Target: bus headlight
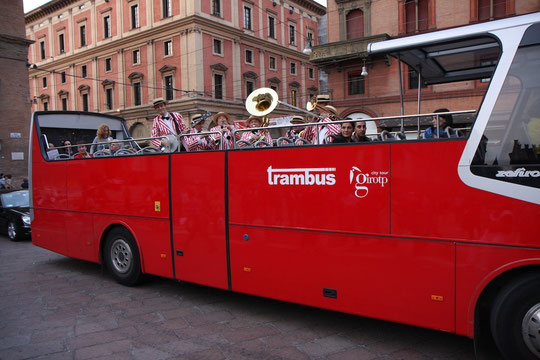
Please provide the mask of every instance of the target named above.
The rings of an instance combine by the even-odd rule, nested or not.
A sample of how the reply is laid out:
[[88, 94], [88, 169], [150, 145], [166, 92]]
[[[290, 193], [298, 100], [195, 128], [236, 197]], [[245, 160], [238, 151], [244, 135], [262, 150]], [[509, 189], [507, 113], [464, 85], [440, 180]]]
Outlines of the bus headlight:
[[22, 218], [23, 223], [26, 225], [30, 225], [31, 221], [30, 216], [28, 215], [23, 215]]

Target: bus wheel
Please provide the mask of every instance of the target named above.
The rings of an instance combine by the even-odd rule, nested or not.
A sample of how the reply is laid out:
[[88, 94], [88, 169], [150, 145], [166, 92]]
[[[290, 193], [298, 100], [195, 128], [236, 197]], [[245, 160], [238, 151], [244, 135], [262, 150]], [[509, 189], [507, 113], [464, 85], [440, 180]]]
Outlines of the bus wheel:
[[132, 286], [137, 284], [141, 276], [141, 268], [139, 252], [135, 241], [131, 233], [124, 228], [116, 228], [111, 231], [107, 237], [105, 247], [104, 257], [107, 267], [116, 281], [124, 285]]
[[522, 277], [504, 287], [496, 298], [491, 311], [491, 331], [498, 348], [506, 359], [528, 359], [535, 360], [540, 359], [540, 273], [533, 273]]

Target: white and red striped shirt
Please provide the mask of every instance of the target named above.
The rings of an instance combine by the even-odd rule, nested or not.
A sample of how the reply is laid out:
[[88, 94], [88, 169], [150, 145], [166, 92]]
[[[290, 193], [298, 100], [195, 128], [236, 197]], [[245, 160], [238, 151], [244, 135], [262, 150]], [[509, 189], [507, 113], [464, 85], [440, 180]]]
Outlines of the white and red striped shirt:
[[[169, 116], [168, 122], [163, 116], [159, 115], [153, 119], [153, 123], [151, 135], [152, 138], [170, 135], [179, 135], [176, 128], [175, 121], [180, 131], [180, 133], [185, 132], [187, 128], [185, 124], [182, 116], [178, 113], [172, 112], [174, 113], [167, 113], [165, 117]], [[161, 139], [154, 139], [150, 142], [156, 147], [160, 147], [161, 143]]]
[[[341, 124], [333, 124], [331, 118], [325, 118], [321, 120], [321, 123], [325, 123], [325, 125], [313, 126], [308, 126], [299, 136], [309, 141], [313, 144], [317, 144], [317, 132], [316, 128], [319, 127], [319, 140], [318, 144], [324, 144], [325, 138], [329, 135], [339, 135], [341, 128]], [[331, 138], [326, 141], [331, 142]]]
[[[252, 131], [247, 131], [242, 133], [240, 140], [243, 140], [253, 144], [261, 140], [268, 143], [271, 147], [273, 145], [273, 141], [272, 138], [267, 130], [259, 130], [259, 132], [256, 136]], [[237, 146], [242, 147], [248, 146], [244, 144], [239, 144], [240, 145]], [[261, 139], [261, 131], [262, 131], [264, 135]]]
[[[211, 134], [210, 136], [212, 143], [210, 144], [213, 148], [217, 150], [222, 149], [229, 149], [233, 148], [233, 139], [231, 130], [227, 129], [221, 134]], [[221, 133], [222, 128], [218, 125], [210, 129], [210, 131], [220, 131]], [[239, 129], [238, 125], [235, 124], [231, 126], [236, 130]], [[223, 137], [223, 146], [222, 148], [219, 140]]]
[[[184, 136], [182, 142], [185, 148], [189, 152], [193, 152], [207, 150], [211, 150], [212, 148], [208, 143], [206, 136]], [[200, 132], [194, 128], [187, 133], [190, 134], [196, 134]]]

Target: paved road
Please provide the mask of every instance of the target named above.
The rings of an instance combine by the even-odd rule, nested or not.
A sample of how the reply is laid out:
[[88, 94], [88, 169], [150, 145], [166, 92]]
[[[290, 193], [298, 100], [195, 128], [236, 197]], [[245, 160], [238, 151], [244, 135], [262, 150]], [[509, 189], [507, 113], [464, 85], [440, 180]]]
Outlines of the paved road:
[[352, 359], [356, 360], [379, 359], [391, 360], [396, 359], [424, 360], [429, 359], [474, 359], [472, 340], [449, 334], [290, 304], [152, 277], [140, 286], [133, 288], [121, 286], [102, 274], [100, 266], [64, 257], [34, 246], [28, 241], [14, 243], [0, 236], [0, 359], [190, 359], [331, 359]]

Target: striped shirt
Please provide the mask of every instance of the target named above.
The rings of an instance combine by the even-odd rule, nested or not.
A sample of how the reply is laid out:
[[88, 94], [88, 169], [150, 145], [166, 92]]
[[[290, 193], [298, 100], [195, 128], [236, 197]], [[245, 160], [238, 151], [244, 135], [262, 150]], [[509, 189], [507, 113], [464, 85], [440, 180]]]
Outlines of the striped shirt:
[[[233, 140], [231, 131], [229, 129], [225, 129], [227, 130], [223, 133], [224, 137], [223, 147], [221, 148], [220, 140], [223, 136], [220, 134], [211, 134], [210, 137], [211, 141], [210, 145], [212, 148], [217, 150], [222, 149], [229, 149], [233, 148]], [[222, 130], [221, 126], [218, 125], [210, 129], [210, 131], [220, 131]], [[234, 124], [235, 125], [232, 125], [235, 130], [239, 129], [238, 125]]]
[[[166, 120], [160, 115], [156, 116], [153, 120], [153, 124], [152, 128], [151, 137], [155, 138], [158, 137], [170, 135], [178, 135], [174, 123], [175, 121], [181, 133], [186, 131], [187, 129], [182, 116], [178, 113], [171, 113], [165, 114], [169, 116], [171, 128]], [[161, 143], [161, 139], [152, 139], [152, 145], [156, 147], [160, 147]]]
[[[324, 144], [325, 138], [329, 135], [336, 135], [340, 133], [341, 128], [341, 124], [333, 124], [331, 118], [325, 118], [321, 120], [321, 123], [325, 123], [325, 125], [313, 126], [308, 126], [299, 136], [309, 141], [313, 144], [317, 144], [317, 132], [316, 128], [319, 127], [319, 140], [318, 144]], [[331, 139], [328, 139], [328, 142], [331, 142]]]
[[[207, 140], [205, 136], [184, 136], [182, 142], [185, 148], [189, 152], [193, 152], [206, 150], [210, 150], [212, 149]], [[194, 128], [187, 133], [192, 134], [196, 134], [200, 132]]]
[[[260, 130], [255, 139], [252, 138], [252, 135], [256, 135], [251, 131], [246, 131], [242, 133], [240, 140], [243, 140], [248, 142], [254, 144], [257, 142], [262, 140], [262, 141], [266, 142], [272, 146], [273, 142], [272, 138], [267, 130], [262, 130], [262, 131], [264, 135], [261, 140], [261, 134]], [[238, 147], [244, 147], [248, 145], [243, 144], [239, 144]]]

